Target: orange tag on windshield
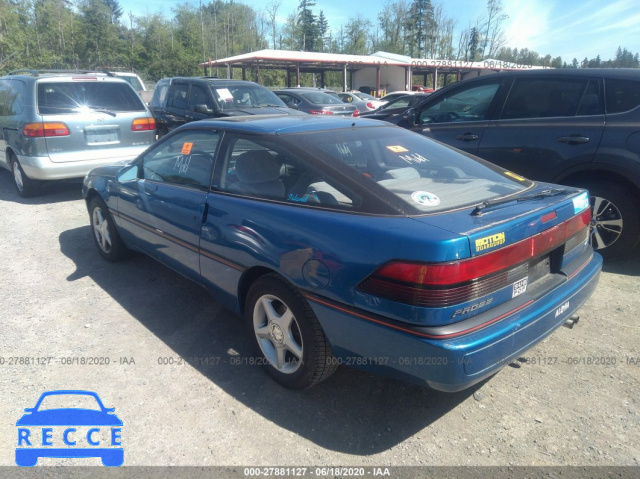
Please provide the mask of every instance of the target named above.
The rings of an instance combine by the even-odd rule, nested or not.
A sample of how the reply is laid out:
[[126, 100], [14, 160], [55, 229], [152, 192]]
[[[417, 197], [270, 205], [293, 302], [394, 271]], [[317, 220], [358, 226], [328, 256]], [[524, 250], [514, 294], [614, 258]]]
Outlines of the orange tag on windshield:
[[185, 142], [182, 147], [181, 154], [184, 155], [189, 155], [192, 149], [193, 145], [193, 143], [191, 142]]

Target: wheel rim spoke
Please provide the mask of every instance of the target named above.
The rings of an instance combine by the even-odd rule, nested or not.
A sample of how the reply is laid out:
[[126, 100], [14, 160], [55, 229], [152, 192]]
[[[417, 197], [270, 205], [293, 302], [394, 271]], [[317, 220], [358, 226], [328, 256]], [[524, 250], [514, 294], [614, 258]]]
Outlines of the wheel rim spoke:
[[271, 366], [281, 373], [286, 374], [291, 374], [297, 371], [302, 365], [303, 347], [300, 340], [296, 339], [300, 333], [298, 324], [292, 311], [287, 304], [274, 295], [264, 295], [254, 305], [253, 326], [259, 347]]
[[23, 182], [21, 173], [19, 167], [17, 163], [14, 163], [13, 169], [14, 177], [16, 184], [18, 187], [18, 189], [22, 191], [23, 187]]
[[111, 245], [111, 241], [108, 226], [108, 222], [100, 209], [96, 208], [93, 213], [94, 217], [94, 232], [97, 240], [102, 250], [106, 253], [110, 252]]
[[285, 360], [286, 354], [285, 356], [286, 350], [282, 347], [281, 347], [276, 348], [277, 363], [277, 367], [280, 371], [284, 369], [286, 365]]
[[616, 219], [614, 220], [607, 220], [598, 222], [598, 224], [608, 231], [614, 232], [615, 233], [619, 233], [622, 231], [623, 223], [622, 219]]

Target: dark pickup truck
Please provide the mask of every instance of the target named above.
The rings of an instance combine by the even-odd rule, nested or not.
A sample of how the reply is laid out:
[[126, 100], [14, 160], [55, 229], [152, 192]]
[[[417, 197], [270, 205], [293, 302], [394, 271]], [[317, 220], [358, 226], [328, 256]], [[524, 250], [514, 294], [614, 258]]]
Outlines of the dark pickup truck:
[[230, 80], [207, 77], [175, 77], [162, 79], [156, 84], [152, 99], [149, 105], [155, 119], [158, 137], [163, 136], [179, 126], [192, 121], [208, 118], [248, 115], [281, 114], [301, 115], [305, 113], [290, 109], [273, 93], [269, 89], [252, 82], [237, 80]]

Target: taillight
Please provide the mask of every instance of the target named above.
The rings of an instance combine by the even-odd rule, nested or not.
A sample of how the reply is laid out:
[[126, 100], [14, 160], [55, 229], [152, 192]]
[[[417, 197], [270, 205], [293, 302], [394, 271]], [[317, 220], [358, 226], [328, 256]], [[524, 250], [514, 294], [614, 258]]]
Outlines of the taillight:
[[310, 110], [309, 114], [316, 114], [327, 115], [331, 115], [335, 114], [331, 111], [329, 110]]
[[355, 111], [354, 111], [352, 116], [355, 117], [359, 117], [360, 115], [360, 111], [356, 109]]
[[369, 109], [374, 109], [374, 107], [372, 103], [371, 102], [367, 102], [366, 105]]
[[23, 135], [27, 137], [45, 137], [68, 136], [70, 133], [65, 123], [57, 122], [41, 122], [39, 123], [32, 123], [26, 124], [23, 128]]
[[567, 221], [524, 240], [488, 253], [464, 260], [442, 263], [427, 263], [404, 261], [392, 261], [383, 265], [358, 286], [359, 291], [388, 299], [417, 306], [432, 307], [445, 307], [469, 301], [491, 293], [527, 276], [529, 262], [564, 244], [567, 240], [583, 231], [589, 225], [591, 217], [590, 208]]
[[138, 118], [133, 120], [132, 125], [132, 131], [144, 131], [155, 130], [156, 127], [154, 118]]

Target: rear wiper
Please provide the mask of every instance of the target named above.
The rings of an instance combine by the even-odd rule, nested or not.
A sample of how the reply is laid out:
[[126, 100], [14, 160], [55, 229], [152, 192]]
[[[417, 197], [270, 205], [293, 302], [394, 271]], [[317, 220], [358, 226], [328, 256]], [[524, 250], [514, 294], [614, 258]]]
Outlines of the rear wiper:
[[95, 106], [90, 106], [87, 108], [89, 108], [93, 111], [103, 113], [116, 117], [117, 115], [116, 113], [103, 107]]
[[512, 202], [517, 202], [542, 199], [548, 197], [573, 193], [579, 191], [575, 189], [557, 188], [547, 188], [536, 193], [515, 198], [509, 198], [485, 201], [481, 204], [475, 207], [471, 214], [473, 216], [479, 215], [488, 208]]

